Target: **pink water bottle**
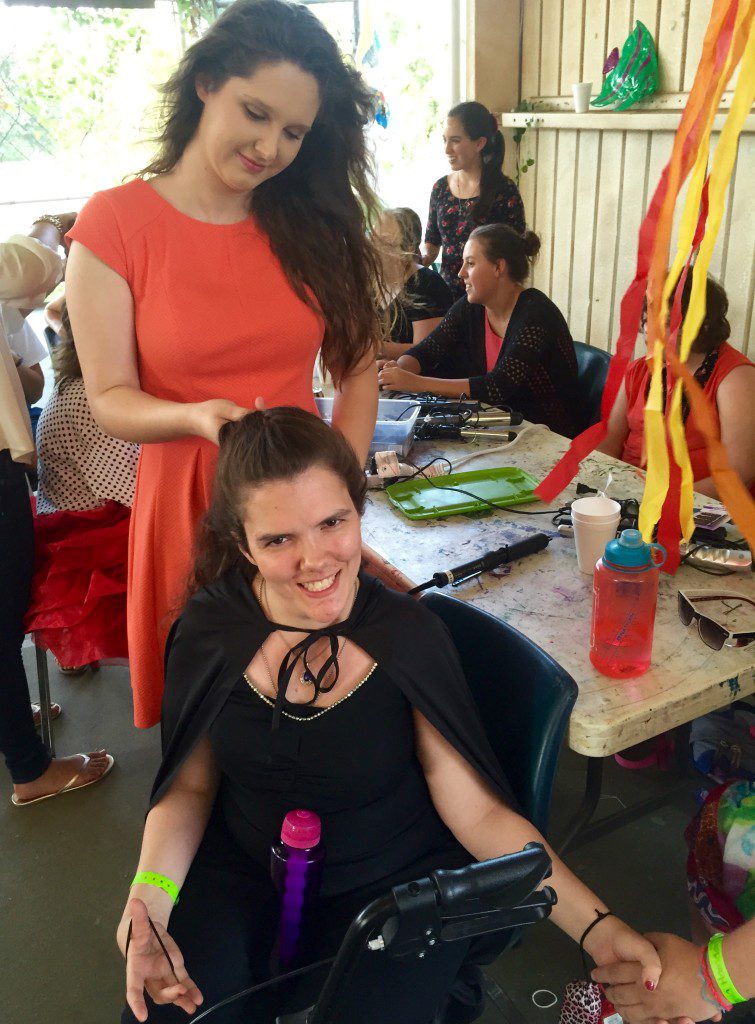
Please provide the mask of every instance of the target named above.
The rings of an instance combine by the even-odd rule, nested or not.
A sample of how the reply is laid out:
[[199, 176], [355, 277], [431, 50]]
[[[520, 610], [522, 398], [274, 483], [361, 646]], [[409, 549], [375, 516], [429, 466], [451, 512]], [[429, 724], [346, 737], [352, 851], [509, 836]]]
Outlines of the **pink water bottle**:
[[325, 849], [321, 842], [321, 822], [317, 814], [308, 810], [298, 809], [287, 813], [282, 824], [280, 840], [271, 845], [271, 877], [281, 896], [278, 944], [278, 954], [281, 966], [286, 969], [295, 962], [306, 908], [317, 898], [321, 880]]
[[663, 547], [657, 544], [646, 544], [638, 530], [628, 529], [607, 544], [603, 557], [598, 560], [593, 580], [594, 596], [592, 615], [590, 659], [594, 666], [605, 675], [618, 678], [629, 678], [641, 675], [650, 667], [660, 568], [667, 556]]

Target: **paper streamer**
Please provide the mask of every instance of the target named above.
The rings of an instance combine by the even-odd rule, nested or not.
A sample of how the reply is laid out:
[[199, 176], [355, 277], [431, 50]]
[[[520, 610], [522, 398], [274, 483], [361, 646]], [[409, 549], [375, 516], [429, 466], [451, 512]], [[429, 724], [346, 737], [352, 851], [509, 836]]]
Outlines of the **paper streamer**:
[[[706, 280], [707, 271], [724, 212], [725, 196], [733, 166], [729, 167], [723, 187], [717, 187], [716, 195], [721, 199], [706, 225], [710, 180], [705, 178], [708, 160], [709, 138], [722, 93], [743, 56], [751, 34], [755, 5], [741, 2], [738, 9], [732, 42], [708, 115], [704, 139], [699, 148], [682, 217], [677, 255], [664, 287], [664, 300], [674, 286], [681, 262], [687, 257], [686, 267], [697, 249], [701, 251], [694, 269], [689, 308], [684, 322], [679, 357], [685, 363], [705, 317]], [[664, 503], [658, 531], [669, 541], [674, 537], [674, 526], [678, 523], [686, 540], [693, 534], [693, 479], [682, 418], [682, 383], [679, 379], [674, 385], [667, 413], [668, 431], [674, 461], [682, 471], [678, 501]], [[726, 154], [719, 142], [713, 162], [715, 168]], [[676, 332], [667, 342], [667, 353], [676, 353]], [[669, 392], [672, 386], [673, 367], [668, 365]], [[733, 154], [735, 158], [740, 125], [733, 142]], [[652, 522], [647, 533], [652, 533]], [[671, 489], [671, 475], [668, 484]]]
[[[673, 170], [675, 181], [675, 196], [692, 163], [692, 144], [699, 136], [699, 116], [710, 88], [716, 61], [716, 47], [721, 33], [731, 25], [737, 8], [737, 0], [716, 0], [704, 40], [701, 60], [675, 137], [671, 159], [664, 169], [640, 229], [635, 277], [621, 301], [620, 310], [620, 333], [610, 365], [601, 405], [601, 420], [572, 441], [568, 450], [535, 491], [544, 502], [551, 502], [565, 488], [578, 472], [580, 463], [606, 435], [607, 422], [632, 356], [641, 312], [646, 292], [651, 251], [661, 213], [661, 207], [669, 187], [669, 180]], [[670, 216], [673, 206], [667, 212], [670, 234]]]
[[[583, 458], [605, 437], [608, 418], [631, 360], [644, 296], [648, 298], [648, 350], [653, 369], [645, 417], [648, 469], [639, 525], [648, 541], [657, 523], [671, 557], [670, 571], [678, 564], [679, 530], [688, 538], [692, 531], [693, 480], [681, 413], [682, 383], [686, 390], [696, 422], [707, 442], [711, 472], [720, 497], [751, 546], [755, 548], [755, 503], [727, 460], [708, 401], [684, 363], [705, 316], [706, 274], [724, 211], [726, 193], [734, 163], [740, 133], [755, 96], [755, 0], [715, 0], [705, 37], [702, 56], [675, 139], [670, 159], [663, 172], [640, 229], [635, 278], [622, 299], [619, 336], [603, 396], [600, 422], [574, 439], [569, 449], [535, 492], [545, 501], [552, 501], [574, 477]], [[710, 136], [722, 93], [741, 60], [740, 74], [730, 112], [715, 151], [710, 176], [706, 179]], [[693, 170], [680, 226], [679, 243], [672, 269], [666, 273], [674, 211], [683, 182]], [[677, 355], [681, 293], [693, 256], [698, 249], [689, 304]], [[671, 321], [667, 328], [667, 310], [673, 293]], [[667, 385], [664, 393], [662, 377], [665, 364]]]

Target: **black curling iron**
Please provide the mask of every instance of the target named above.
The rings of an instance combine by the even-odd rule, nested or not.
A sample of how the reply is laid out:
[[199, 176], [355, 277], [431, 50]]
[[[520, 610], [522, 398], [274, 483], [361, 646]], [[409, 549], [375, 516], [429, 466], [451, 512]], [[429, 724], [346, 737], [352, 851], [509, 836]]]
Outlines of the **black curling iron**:
[[[521, 425], [523, 421], [522, 414], [517, 412], [509, 413], [500, 412], [496, 410], [490, 410], [474, 416], [474, 425], [484, 425], [515, 426]], [[419, 422], [430, 426], [443, 425], [463, 427], [470, 425], [470, 416], [461, 414], [448, 414], [440, 412], [430, 414]]]
[[412, 595], [433, 587], [442, 588], [448, 585], [455, 585], [483, 573], [545, 549], [552, 538], [543, 533], [537, 533], [525, 539], [487, 553], [480, 558], [448, 570], [435, 573], [431, 579], [413, 588], [408, 594]]

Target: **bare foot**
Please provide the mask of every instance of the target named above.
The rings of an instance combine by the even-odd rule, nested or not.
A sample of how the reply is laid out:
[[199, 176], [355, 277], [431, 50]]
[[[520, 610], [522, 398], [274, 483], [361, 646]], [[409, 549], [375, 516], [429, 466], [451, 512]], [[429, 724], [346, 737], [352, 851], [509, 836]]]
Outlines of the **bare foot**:
[[76, 786], [95, 781], [105, 773], [109, 764], [105, 749], [89, 753], [89, 762], [82, 771], [85, 759], [82, 754], [53, 759], [48, 768], [41, 776], [31, 782], [20, 784], [14, 784], [14, 792], [19, 801], [29, 801], [45, 795], [56, 793], [60, 790], [80, 771]]

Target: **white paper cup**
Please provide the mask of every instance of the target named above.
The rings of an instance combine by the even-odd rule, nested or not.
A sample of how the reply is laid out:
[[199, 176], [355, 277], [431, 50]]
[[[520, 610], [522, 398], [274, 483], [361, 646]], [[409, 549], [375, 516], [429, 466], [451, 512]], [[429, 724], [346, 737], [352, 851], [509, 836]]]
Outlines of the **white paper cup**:
[[607, 543], [615, 537], [620, 518], [621, 509], [618, 502], [600, 495], [579, 498], [571, 504], [571, 514], [578, 564], [581, 573], [593, 575], [598, 559], [602, 557]]
[[575, 83], [572, 87], [575, 113], [585, 113], [589, 111], [589, 106], [592, 90], [592, 82]]

